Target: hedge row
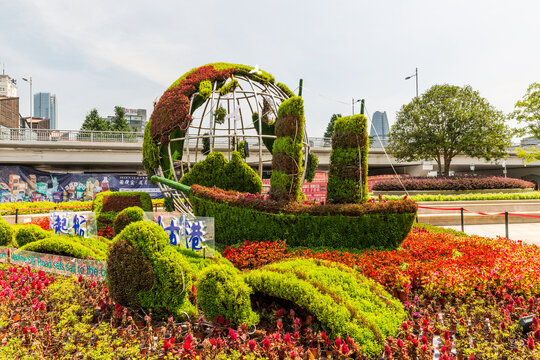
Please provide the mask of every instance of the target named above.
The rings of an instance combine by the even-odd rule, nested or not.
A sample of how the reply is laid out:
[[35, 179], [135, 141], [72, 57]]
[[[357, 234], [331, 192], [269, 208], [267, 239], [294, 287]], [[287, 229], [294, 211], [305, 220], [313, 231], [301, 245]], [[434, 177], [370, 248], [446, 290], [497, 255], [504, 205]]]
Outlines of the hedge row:
[[236, 244], [246, 240], [251, 241], [270, 241], [278, 239], [285, 239], [290, 246], [368, 249], [393, 249], [398, 248], [411, 229], [417, 211], [407, 211], [417, 208], [413, 201], [408, 201], [404, 205], [400, 204], [377, 206], [370, 210], [380, 210], [376, 212], [364, 212], [360, 216], [333, 215], [315, 216], [306, 212], [298, 214], [288, 213], [272, 213], [259, 211], [252, 208], [230, 205], [224, 202], [216, 202], [191, 195], [190, 199], [196, 216], [207, 216], [215, 218], [215, 226], [216, 242], [228, 245]]
[[[512, 193], [474, 193], [454, 195], [443, 195], [423, 194], [410, 196], [411, 199], [418, 202], [425, 201], [475, 201], [498, 200], [527, 200], [540, 199], [540, 191], [536, 191], [534, 192]], [[397, 200], [402, 199], [402, 196], [392, 196], [386, 195], [382, 197], [387, 200]]]
[[400, 302], [389, 295], [382, 286], [352, 270], [341, 265], [320, 260], [294, 259], [268, 265], [260, 269], [249, 272], [246, 276], [246, 282], [257, 292], [291, 301], [297, 305], [313, 314], [326, 330], [336, 337], [342, 337], [351, 336], [361, 347], [362, 352], [370, 358], [381, 354], [383, 342], [388, 336], [394, 336], [399, 328], [400, 324], [406, 319], [406, 314]]
[[529, 188], [534, 189], [535, 185], [531, 182], [514, 178], [508, 178], [496, 176], [453, 176], [451, 177], [418, 177], [414, 178], [410, 177], [398, 179], [399, 178], [390, 178], [377, 181], [373, 185], [373, 191], [402, 191], [404, 186], [408, 190], [466, 190], [489, 189], [525, 189]]
[[137, 206], [143, 209], [143, 211], [153, 211], [151, 198], [149, 194], [144, 192], [112, 192], [108, 191], [97, 194], [92, 205], [92, 209], [96, 214], [98, 232], [108, 226], [112, 229], [114, 220], [120, 211], [129, 207]]

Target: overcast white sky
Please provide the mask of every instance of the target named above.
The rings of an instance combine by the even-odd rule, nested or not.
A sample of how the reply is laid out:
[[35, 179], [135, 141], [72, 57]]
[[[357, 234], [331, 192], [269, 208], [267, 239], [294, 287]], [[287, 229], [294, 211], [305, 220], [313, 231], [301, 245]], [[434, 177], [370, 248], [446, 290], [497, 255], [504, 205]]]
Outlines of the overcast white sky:
[[434, 84], [470, 85], [500, 110], [510, 112], [530, 83], [540, 81], [540, 1], [463, 0], [373, 1], [280, 1], [127, 1], [0, 0], [0, 62], [5, 63], [6, 73], [18, 80], [21, 114], [29, 116], [29, 89], [22, 77], [33, 76], [33, 92], [51, 92], [57, 94], [59, 113], [59, 129], [78, 129], [91, 108], [96, 107], [102, 116], [112, 115], [115, 104], [130, 108], [146, 108], [150, 116], [153, 101], [176, 79], [191, 68], [218, 61], [258, 65], [294, 90], [300, 77], [304, 79], [307, 128], [309, 136], [322, 136], [332, 113], [351, 114], [351, 98], [365, 98], [368, 112], [386, 111], [392, 123], [401, 105], [410, 101], [416, 92], [414, 78], [405, 82], [404, 77], [419, 69], [419, 89], [421, 94]]

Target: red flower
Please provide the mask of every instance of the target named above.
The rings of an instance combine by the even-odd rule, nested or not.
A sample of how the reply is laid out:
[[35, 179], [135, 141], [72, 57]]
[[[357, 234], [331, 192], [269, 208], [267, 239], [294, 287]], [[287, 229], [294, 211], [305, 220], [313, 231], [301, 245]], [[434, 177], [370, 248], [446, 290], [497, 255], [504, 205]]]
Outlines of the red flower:
[[257, 344], [256, 343], [253, 339], [249, 341], [248, 344], [250, 350], [252, 353], [255, 349]]
[[267, 350], [271, 349], [270, 348], [270, 341], [266, 335], [263, 341], [263, 348]]

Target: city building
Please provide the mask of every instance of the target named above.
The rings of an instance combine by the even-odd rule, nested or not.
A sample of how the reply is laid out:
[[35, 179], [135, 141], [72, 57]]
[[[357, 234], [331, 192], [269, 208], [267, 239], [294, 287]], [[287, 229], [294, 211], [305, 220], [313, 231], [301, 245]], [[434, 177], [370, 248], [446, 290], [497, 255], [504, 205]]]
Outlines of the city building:
[[[129, 125], [132, 131], [137, 132], [144, 131], [144, 127], [146, 126], [147, 120], [147, 114], [146, 109], [133, 109], [123, 108], [125, 112], [125, 118]], [[108, 116], [106, 119], [107, 121], [112, 122], [115, 116]]]
[[0, 97], [0, 128], [20, 128], [19, 102], [19, 97]]
[[0, 97], [7, 97], [12, 98], [17, 97], [17, 89], [16, 80], [11, 78], [9, 75], [2, 74], [1, 76], [0, 74]]
[[42, 92], [34, 94], [34, 112], [33, 116], [40, 118], [46, 118], [50, 119], [50, 129], [57, 129], [58, 125], [58, 115], [57, 102], [56, 95], [48, 93], [43, 93]]
[[373, 114], [372, 121], [370, 132], [370, 147], [374, 147], [379, 148], [387, 146], [388, 136], [390, 131], [387, 114], [384, 112], [377, 111]]
[[25, 127], [31, 128], [34, 129], [41, 129], [45, 130], [52, 129], [49, 118], [33, 117], [32, 118], [26, 117], [24, 119], [27, 125]]

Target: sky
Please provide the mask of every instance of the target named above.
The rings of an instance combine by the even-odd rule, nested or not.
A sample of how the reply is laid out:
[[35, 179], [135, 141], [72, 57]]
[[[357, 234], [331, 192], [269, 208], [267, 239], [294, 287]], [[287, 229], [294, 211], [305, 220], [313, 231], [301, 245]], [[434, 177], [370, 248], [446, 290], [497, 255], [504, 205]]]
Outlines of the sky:
[[322, 137], [332, 113], [351, 114], [351, 99], [365, 99], [367, 114], [385, 110], [392, 124], [398, 110], [415, 96], [415, 79], [404, 80], [417, 69], [420, 95], [435, 84], [470, 85], [499, 110], [510, 112], [532, 82], [540, 82], [540, 21], [540, 1], [463, 0], [309, 1], [160, 1], [128, 1], [0, 0], [0, 26], [3, 34], [0, 38], [0, 63], [4, 64], [6, 73], [18, 81], [21, 115], [29, 116], [29, 86], [20, 78], [32, 76], [34, 92], [50, 92], [57, 95], [59, 129], [78, 129], [91, 109], [97, 108], [101, 116], [113, 115], [115, 105], [131, 108], [146, 108], [151, 115], [153, 101], [161, 96], [169, 85], [190, 69], [212, 62], [227, 62], [258, 66], [292, 89], [297, 87], [300, 77], [304, 80], [304, 96], [308, 136]]

